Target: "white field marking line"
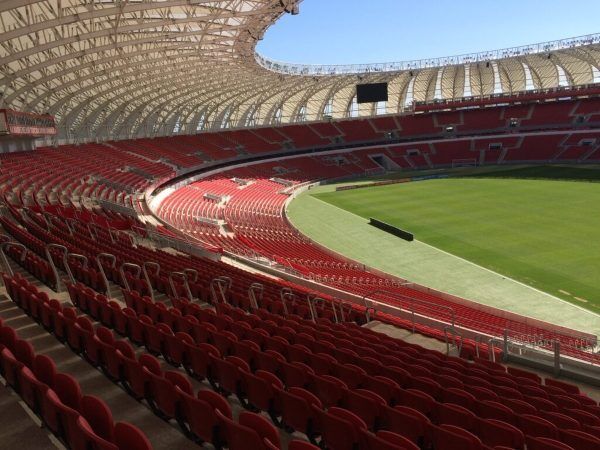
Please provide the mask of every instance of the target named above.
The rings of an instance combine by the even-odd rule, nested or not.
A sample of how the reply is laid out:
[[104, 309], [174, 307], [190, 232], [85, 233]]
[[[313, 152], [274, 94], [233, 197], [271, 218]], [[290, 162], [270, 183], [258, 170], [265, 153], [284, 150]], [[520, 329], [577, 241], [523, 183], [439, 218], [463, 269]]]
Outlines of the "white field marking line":
[[[553, 299], [561, 302], [565, 304], [576, 308], [582, 311], [593, 315], [600, 318], [600, 314], [594, 312], [543, 291], [507, 276], [501, 274], [485, 267], [461, 257], [448, 252], [419, 240], [415, 239], [417, 242], [453, 257], [491, 273], [500, 277], [502, 277], [537, 292], [545, 295]], [[366, 220], [361, 216], [357, 215], [357, 214], [346, 210], [336, 205], [331, 204], [311, 195], [315, 199], [331, 207], [339, 209], [344, 212], [355, 216], [366, 222]]]
[[537, 292], [545, 295], [553, 299], [561, 302], [585, 312], [591, 314], [600, 318], [600, 314], [594, 312], [560, 298], [553, 295], [549, 293], [536, 288], [532, 286], [505, 275], [499, 273], [495, 271], [468, 260], [459, 256], [453, 254], [419, 240], [415, 240], [424, 245], [439, 251], [448, 255], [466, 262], [472, 265], [480, 268], [491, 273], [509, 280], [525, 287], [533, 290]]

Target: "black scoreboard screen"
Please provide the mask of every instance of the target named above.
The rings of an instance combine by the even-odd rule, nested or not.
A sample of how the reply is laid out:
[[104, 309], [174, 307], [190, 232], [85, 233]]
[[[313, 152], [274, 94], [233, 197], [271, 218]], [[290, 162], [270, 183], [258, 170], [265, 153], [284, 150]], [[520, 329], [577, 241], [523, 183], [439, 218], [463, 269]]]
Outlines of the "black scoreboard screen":
[[367, 84], [356, 84], [357, 98], [357, 103], [368, 103], [384, 101], [388, 101], [388, 83], [371, 83]]

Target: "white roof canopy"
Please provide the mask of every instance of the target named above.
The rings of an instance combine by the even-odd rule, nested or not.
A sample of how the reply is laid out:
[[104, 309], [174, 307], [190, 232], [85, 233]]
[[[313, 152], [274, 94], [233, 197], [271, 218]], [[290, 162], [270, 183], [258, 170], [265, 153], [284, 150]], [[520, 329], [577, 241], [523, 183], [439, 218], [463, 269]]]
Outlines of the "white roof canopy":
[[[255, 54], [256, 42], [283, 13], [293, 10], [295, 0], [5, 0], [0, 3], [0, 107], [56, 115], [62, 139], [78, 141], [96, 138], [108, 139], [188, 133], [224, 127], [239, 127], [322, 119], [324, 115], [340, 118], [400, 112], [414, 101], [457, 98], [600, 82], [600, 40], [597, 35], [512, 49], [413, 62], [352, 66], [311, 66], [274, 62]], [[385, 105], [356, 105], [354, 84], [359, 82], [388, 81], [390, 98]]]

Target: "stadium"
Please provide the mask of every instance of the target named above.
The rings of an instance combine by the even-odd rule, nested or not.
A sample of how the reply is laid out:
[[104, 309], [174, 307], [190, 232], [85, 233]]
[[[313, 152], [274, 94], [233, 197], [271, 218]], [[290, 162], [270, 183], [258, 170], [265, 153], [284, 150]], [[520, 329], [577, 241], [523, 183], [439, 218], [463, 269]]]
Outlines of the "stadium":
[[128, 450], [211, 448], [237, 450], [600, 450], [600, 209], [600, 33], [491, 51], [379, 64], [318, 65], [281, 62], [257, 52], [257, 44], [282, 17], [302, 15], [302, 0], [5, 0], [0, 3], [0, 327], [0, 447], [25, 449]]

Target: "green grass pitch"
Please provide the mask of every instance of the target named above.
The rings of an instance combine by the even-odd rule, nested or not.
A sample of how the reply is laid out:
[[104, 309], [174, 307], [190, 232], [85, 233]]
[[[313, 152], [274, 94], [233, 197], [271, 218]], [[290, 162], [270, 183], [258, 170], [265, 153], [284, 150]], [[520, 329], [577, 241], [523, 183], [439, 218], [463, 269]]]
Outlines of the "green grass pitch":
[[317, 198], [365, 218], [373, 217], [414, 233], [418, 240], [588, 309], [598, 311], [600, 306], [600, 183], [537, 179], [475, 178], [449, 178], [352, 190], [312, 194]]

